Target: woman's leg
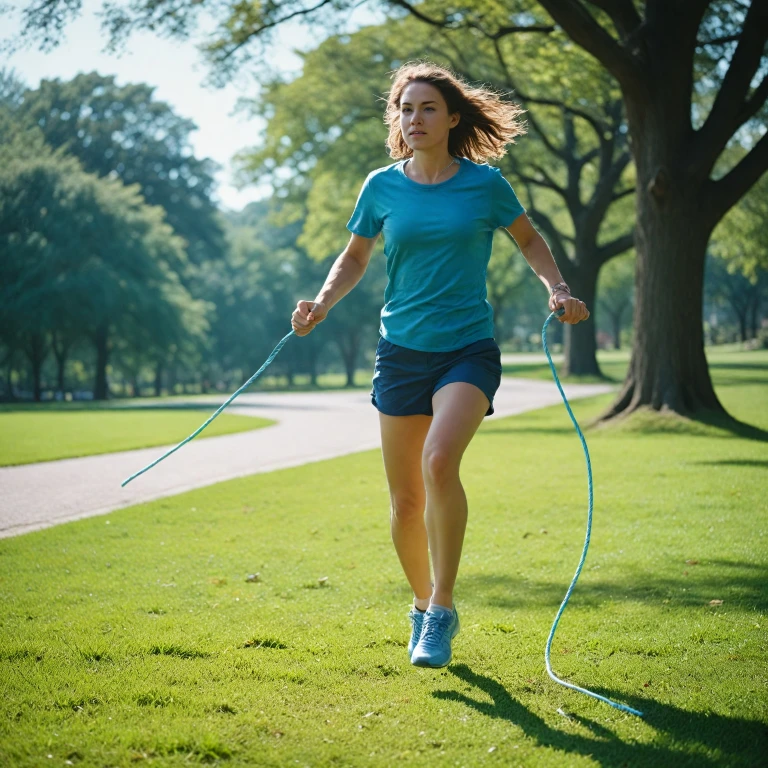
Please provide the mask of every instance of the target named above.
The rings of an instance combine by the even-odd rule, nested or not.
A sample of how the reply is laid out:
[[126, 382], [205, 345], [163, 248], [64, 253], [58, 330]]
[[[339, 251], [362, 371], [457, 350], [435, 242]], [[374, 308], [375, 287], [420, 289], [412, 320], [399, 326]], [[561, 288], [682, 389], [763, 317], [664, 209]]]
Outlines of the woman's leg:
[[383, 459], [390, 492], [391, 506], [391, 534], [396, 551], [407, 579], [417, 599], [428, 600], [432, 593], [426, 528], [424, 523], [425, 491], [421, 458], [426, 436], [433, 418], [425, 415], [403, 416], [389, 416], [379, 413]]
[[453, 590], [459, 565], [467, 519], [467, 500], [458, 474], [463, 454], [486, 414], [490, 401], [478, 387], [464, 382], [454, 382], [444, 386], [433, 395], [433, 418], [424, 445], [422, 457], [422, 470], [426, 491], [426, 525], [435, 581], [432, 603], [449, 608], [453, 606]]

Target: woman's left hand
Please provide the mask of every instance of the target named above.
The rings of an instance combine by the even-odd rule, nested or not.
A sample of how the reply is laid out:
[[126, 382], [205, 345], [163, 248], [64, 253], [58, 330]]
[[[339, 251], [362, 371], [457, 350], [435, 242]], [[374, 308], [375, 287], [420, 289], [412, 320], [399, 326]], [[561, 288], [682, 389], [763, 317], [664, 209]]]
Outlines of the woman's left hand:
[[589, 318], [590, 314], [584, 302], [570, 296], [570, 294], [563, 292], [559, 292], [551, 296], [549, 302], [549, 307], [551, 311], [555, 311], [561, 306], [565, 308], [565, 313], [561, 316], [557, 318], [561, 323], [575, 324]]

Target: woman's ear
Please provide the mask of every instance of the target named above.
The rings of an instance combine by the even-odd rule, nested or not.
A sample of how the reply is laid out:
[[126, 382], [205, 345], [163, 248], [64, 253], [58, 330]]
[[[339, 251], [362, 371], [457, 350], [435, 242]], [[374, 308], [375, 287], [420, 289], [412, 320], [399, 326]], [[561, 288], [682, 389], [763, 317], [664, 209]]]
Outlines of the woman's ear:
[[457, 112], [450, 115], [450, 121], [449, 130], [457, 126], [460, 121], [460, 114], [461, 113]]

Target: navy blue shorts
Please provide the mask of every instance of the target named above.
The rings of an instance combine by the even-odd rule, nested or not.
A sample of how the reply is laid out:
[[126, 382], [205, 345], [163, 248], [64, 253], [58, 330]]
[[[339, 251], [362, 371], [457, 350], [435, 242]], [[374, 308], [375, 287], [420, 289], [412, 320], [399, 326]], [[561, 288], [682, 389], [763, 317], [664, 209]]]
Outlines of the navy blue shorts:
[[500, 349], [494, 339], [486, 338], [459, 349], [447, 352], [423, 352], [402, 347], [380, 338], [377, 348], [371, 395], [372, 404], [383, 414], [392, 416], [423, 415], [433, 416], [432, 399], [435, 392], [447, 384], [457, 382], [466, 382], [477, 386], [487, 397], [490, 405], [486, 415], [494, 414], [493, 400], [501, 379]]

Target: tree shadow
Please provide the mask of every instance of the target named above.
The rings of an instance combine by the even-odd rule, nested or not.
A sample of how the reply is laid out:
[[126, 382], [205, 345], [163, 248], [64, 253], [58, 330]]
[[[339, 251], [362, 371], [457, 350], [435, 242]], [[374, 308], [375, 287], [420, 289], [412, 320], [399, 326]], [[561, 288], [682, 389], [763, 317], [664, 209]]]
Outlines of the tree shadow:
[[[583, 717], [573, 716], [569, 718], [589, 730], [591, 735], [568, 733], [554, 728], [512, 696], [496, 679], [473, 671], [466, 663], [448, 666], [448, 671], [466, 684], [476, 687], [492, 699], [492, 703], [475, 699], [459, 691], [442, 690], [432, 692], [435, 698], [465, 705], [488, 717], [505, 720], [519, 727], [526, 736], [536, 741], [538, 745], [570, 755], [576, 754], [591, 758], [604, 766], [648, 766], [652, 768], [674, 765], [678, 768], [687, 765], [703, 768], [727, 765], [758, 766], [768, 752], [768, 732], [764, 723], [714, 714], [686, 711], [671, 705], [605, 689], [594, 689], [597, 693], [629, 705], [644, 713], [643, 722], [657, 733], [656, 743], [625, 742], [609, 728]], [[704, 755], [705, 749], [714, 752], [716, 756]]]
[[721, 460], [686, 462], [692, 464], [710, 466], [732, 466], [755, 467], [768, 468], [768, 460], [746, 459], [723, 459]]
[[[618, 582], [582, 576], [574, 592], [574, 598], [581, 607], [598, 607], [607, 601], [622, 600], [658, 605], [662, 599], [671, 599], [677, 608], [706, 609], [712, 599], [726, 599], [730, 607], [737, 606], [764, 611], [768, 610], [768, 567], [763, 564], [710, 559], [693, 564], [680, 563], [680, 576], [673, 577], [624, 565], [625, 580]], [[507, 609], [516, 609], [535, 604], [552, 607], [553, 612], [563, 599], [570, 578], [570, 574], [560, 583], [518, 578], [505, 573], [474, 573], [470, 571], [462, 575], [462, 589], [476, 601]], [[729, 572], [724, 577], [723, 568]], [[574, 564], [578, 558], [574, 552]]]
[[697, 421], [728, 432], [733, 436], [745, 439], [763, 442], [768, 442], [768, 431], [753, 425], [742, 422], [726, 414], [707, 411], [697, 415]]

